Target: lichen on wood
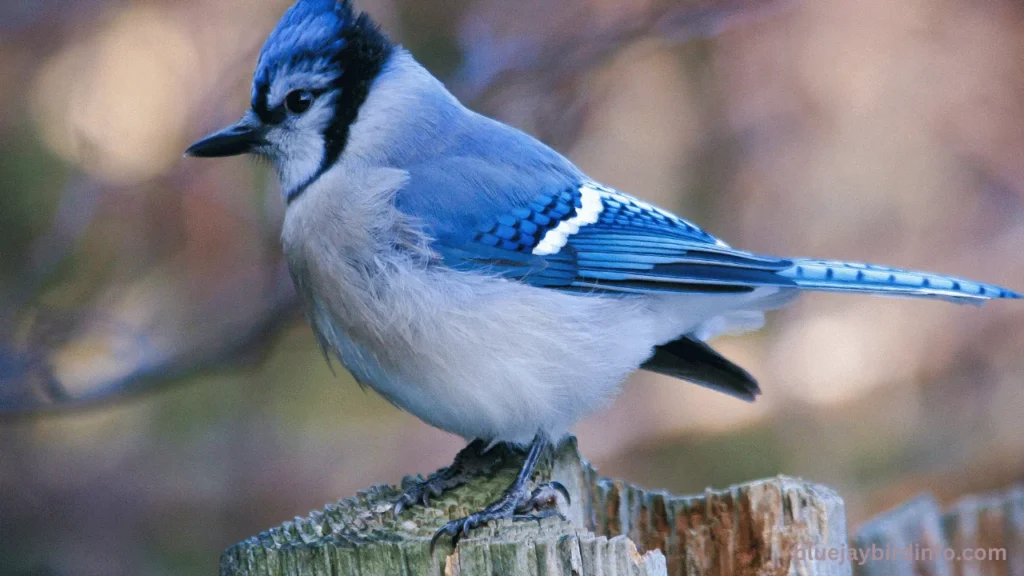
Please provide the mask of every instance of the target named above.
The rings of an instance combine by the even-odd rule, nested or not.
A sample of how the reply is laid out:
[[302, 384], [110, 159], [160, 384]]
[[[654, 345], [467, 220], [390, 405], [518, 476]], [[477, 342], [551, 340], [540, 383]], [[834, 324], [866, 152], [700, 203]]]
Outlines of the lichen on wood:
[[570, 439], [539, 467], [534, 481], [558, 480], [569, 489], [574, 501], [561, 509], [566, 519], [550, 518], [542, 521], [493, 523], [462, 538], [456, 550], [443, 538], [432, 555], [428, 543], [435, 530], [446, 522], [479, 509], [497, 497], [516, 475], [515, 465], [507, 466], [492, 476], [476, 480], [432, 501], [430, 507], [413, 507], [394, 519], [391, 506], [401, 492], [393, 486], [377, 486], [240, 543], [226, 550], [221, 559], [221, 576], [302, 574], [311, 576], [456, 575], [546, 576], [613, 575], [618, 576], [768, 574], [850, 574], [850, 565], [813, 560], [810, 555], [797, 553], [801, 548], [842, 547], [846, 541], [843, 501], [830, 489], [783, 476], [690, 497], [638, 489], [622, 482], [602, 478], [578, 453], [575, 440]]

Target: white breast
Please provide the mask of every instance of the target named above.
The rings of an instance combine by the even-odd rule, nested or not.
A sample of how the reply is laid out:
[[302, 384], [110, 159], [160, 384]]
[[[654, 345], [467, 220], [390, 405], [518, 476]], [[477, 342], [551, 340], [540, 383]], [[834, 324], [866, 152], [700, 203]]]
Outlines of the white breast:
[[[597, 297], [534, 287], [523, 283], [427, 265], [426, 249], [418, 250], [414, 234], [390, 205], [389, 195], [405, 181], [398, 170], [375, 170], [354, 175], [341, 168], [328, 174], [330, 181], [312, 187], [289, 207], [282, 237], [286, 256], [311, 321], [321, 339], [359, 380], [375, 389], [388, 400], [430, 424], [463, 437], [528, 443], [539, 429], [559, 438], [578, 420], [606, 406], [617, 393], [621, 382], [651, 355], [653, 347], [694, 330], [713, 317], [750, 304], [756, 295], [689, 295]], [[394, 238], [410, 238], [405, 250], [395, 251]], [[580, 212], [582, 219], [593, 218], [588, 201]]]

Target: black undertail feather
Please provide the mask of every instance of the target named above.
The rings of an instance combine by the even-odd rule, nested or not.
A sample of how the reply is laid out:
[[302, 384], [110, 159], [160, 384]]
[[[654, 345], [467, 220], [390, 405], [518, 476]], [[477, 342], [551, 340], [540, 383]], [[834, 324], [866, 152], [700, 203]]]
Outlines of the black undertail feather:
[[654, 354], [640, 367], [646, 370], [677, 378], [719, 391], [752, 403], [761, 392], [755, 379], [746, 371], [722, 356], [705, 343], [687, 335], [677, 340], [655, 348]]

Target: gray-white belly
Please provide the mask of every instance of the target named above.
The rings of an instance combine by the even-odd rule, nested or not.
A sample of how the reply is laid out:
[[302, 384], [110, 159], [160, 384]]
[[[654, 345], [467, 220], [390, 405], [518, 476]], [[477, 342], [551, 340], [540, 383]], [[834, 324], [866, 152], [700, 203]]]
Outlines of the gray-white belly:
[[[563, 436], [576, 421], [606, 406], [617, 393], [620, 383], [651, 355], [652, 348], [698, 326], [702, 321], [736, 304], [735, 297], [667, 298], [586, 296], [538, 288], [516, 282], [452, 271], [420, 270], [394, 275], [371, 300], [348, 306], [343, 314], [324, 302], [315, 305], [314, 326], [358, 381], [373, 388], [390, 402], [438, 428], [466, 437], [527, 443], [539, 429], [554, 437]], [[352, 319], [352, 309], [364, 311], [365, 317]]]

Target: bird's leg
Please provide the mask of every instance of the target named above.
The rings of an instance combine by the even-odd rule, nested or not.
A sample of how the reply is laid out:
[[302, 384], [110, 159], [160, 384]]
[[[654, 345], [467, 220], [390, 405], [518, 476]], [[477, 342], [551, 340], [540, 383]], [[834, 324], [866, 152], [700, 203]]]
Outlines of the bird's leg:
[[544, 452], [551, 447], [550, 441], [539, 432], [532, 442], [530, 449], [520, 471], [515, 480], [504, 492], [500, 498], [481, 511], [460, 519], [449, 522], [435, 533], [431, 541], [431, 551], [439, 539], [445, 535], [452, 537], [454, 546], [462, 535], [468, 534], [470, 530], [484, 525], [493, 520], [509, 518], [515, 520], [533, 520], [560, 514], [557, 509], [557, 494], [561, 493], [569, 502], [569, 493], [562, 484], [555, 482], [541, 485], [531, 491], [529, 485], [537, 464]]
[[450, 466], [441, 469], [409, 487], [396, 502], [393, 509], [395, 518], [407, 507], [419, 504], [429, 506], [429, 498], [440, 496], [447, 491], [465, 484], [474, 477], [492, 472], [502, 463], [507, 451], [497, 447], [487, 450], [488, 444], [480, 438], [472, 442], [459, 452]]

